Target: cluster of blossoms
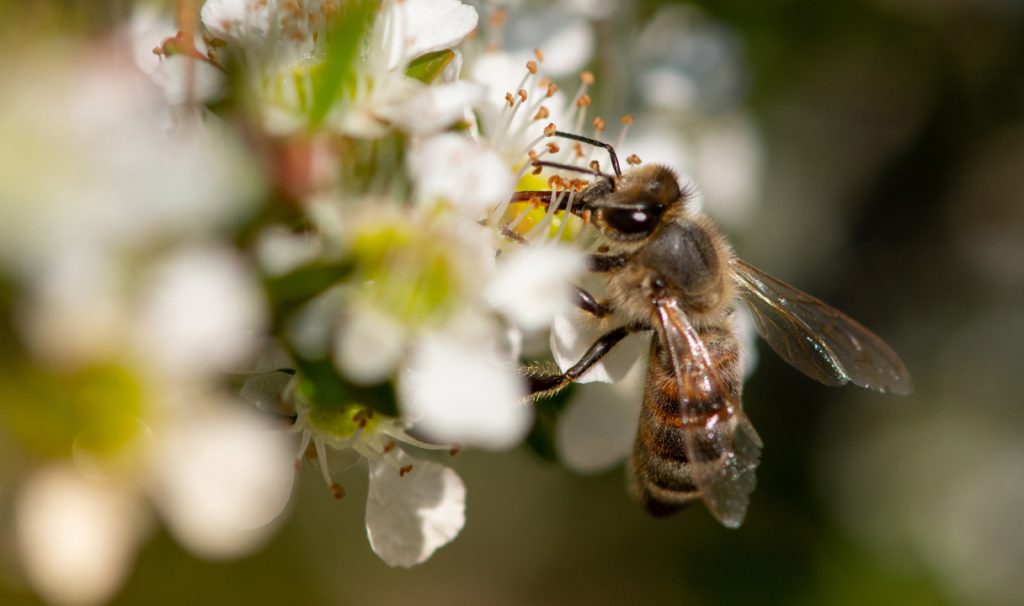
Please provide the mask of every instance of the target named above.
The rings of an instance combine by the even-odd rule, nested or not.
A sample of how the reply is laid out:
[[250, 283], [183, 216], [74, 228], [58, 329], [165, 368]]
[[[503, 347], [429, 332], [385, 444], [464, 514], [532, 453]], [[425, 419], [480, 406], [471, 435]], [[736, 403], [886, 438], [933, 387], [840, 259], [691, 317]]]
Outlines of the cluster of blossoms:
[[[595, 335], [572, 308], [572, 284], [584, 280], [587, 229], [567, 211], [582, 183], [535, 171], [532, 160], [586, 166], [608, 162], [603, 153], [551, 139], [555, 127], [603, 136], [604, 120], [586, 117], [593, 76], [584, 71], [570, 97], [551, 80], [579, 72], [589, 58], [592, 34], [579, 18], [551, 35], [552, 45], [571, 49], [549, 63], [539, 49], [519, 52], [501, 48], [503, 12], [485, 15], [457, 0], [206, 0], [198, 14], [171, 18], [143, 8], [109, 41], [41, 47], [31, 59], [3, 65], [4, 81], [17, 83], [0, 101], [0, 293], [0, 384], [0, 430], [20, 447], [3, 455], [23, 471], [0, 478], [0, 493], [11, 498], [17, 530], [12, 536], [29, 581], [48, 599], [62, 603], [93, 603], [107, 599], [123, 580], [156, 512], [176, 539], [199, 555], [218, 559], [248, 553], [268, 539], [288, 504], [296, 471], [311, 461], [336, 497], [346, 494], [337, 474], [361, 462], [370, 472], [365, 521], [371, 547], [390, 566], [415, 566], [458, 535], [465, 522], [465, 485], [443, 459], [465, 447], [501, 450], [520, 445], [533, 423], [519, 360], [551, 353], [562, 368], [572, 365]], [[594, 415], [567, 414], [564, 453], [582, 469], [607, 467], [628, 450], [636, 408], [613, 406], [615, 438], [595, 455]], [[642, 357], [643, 343], [625, 344], [584, 379], [617, 382]], [[515, 190], [552, 190], [552, 204], [510, 203]]]

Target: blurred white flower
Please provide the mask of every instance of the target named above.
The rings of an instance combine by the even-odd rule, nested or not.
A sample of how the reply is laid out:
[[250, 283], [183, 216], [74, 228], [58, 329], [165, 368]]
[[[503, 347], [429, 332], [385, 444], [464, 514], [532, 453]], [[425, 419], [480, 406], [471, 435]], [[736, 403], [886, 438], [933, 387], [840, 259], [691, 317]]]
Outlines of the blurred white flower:
[[357, 384], [372, 385], [388, 380], [405, 353], [407, 336], [405, 328], [395, 319], [372, 308], [358, 302], [352, 304], [348, 310], [350, 319], [338, 328], [332, 359], [342, 374]]
[[193, 552], [209, 558], [236, 557], [251, 552], [265, 541], [276, 528], [275, 522], [284, 510], [289, 498], [294, 477], [290, 442], [269, 419], [250, 409], [229, 402], [222, 405], [186, 412], [191, 418], [154, 437], [152, 487], [153, 501], [174, 536]]
[[186, 49], [172, 49], [169, 55], [164, 52], [164, 43], [178, 34], [176, 25], [170, 18], [150, 6], [142, 6], [134, 11], [128, 31], [136, 66], [150, 77], [163, 92], [169, 105], [178, 105], [189, 101], [206, 102], [216, 99], [223, 93], [225, 82], [225, 73], [206, 58], [208, 51], [206, 44], [197, 32], [193, 41], [197, 56], [189, 56]]
[[488, 303], [524, 330], [532, 331], [547, 327], [557, 315], [566, 313], [572, 306], [573, 291], [572, 280], [584, 271], [584, 254], [575, 248], [554, 244], [537, 246], [525, 246], [499, 257], [497, 269], [485, 289], [484, 296]]
[[253, 351], [254, 341], [264, 328], [266, 312], [256, 281], [239, 257], [225, 249], [206, 247], [181, 250], [151, 267], [141, 300], [139, 322], [137, 332], [138, 348], [169, 371], [190, 374], [216, 373], [236, 366]]
[[409, 170], [415, 180], [417, 196], [422, 204], [440, 200], [447, 201], [472, 218], [479, 218], [492, 208], [507, 200], [513, 189], [513, 178], [509, 166], [494, 152], [482, 147], [467, 137], [452, 132], [435, 136], [414, 146], [409, 155]]
[[498, 450], [511, 448], [523, 439], [532, 425], [533, 409], [521, 403], [526, 394], [525, 385], [512, 360], [495, 351], [493, 341], [470, 335], [456, 336], [458, 327], [452, 327], [451, 334], [426, 335], [418, 341], [407, 367], [399, 377], [398, 388], [403, 411], [419, 430], [432, 440]]
[[17, 543], [28, 578], [44, 598], [54, 603], [72, 606], [97, 604], [107, 601], [124, 581], [132, 567], [140, 536], [149, 528], [145, 510], [132, 492], [115, 483], [88, 479], [72, 467], [59, 465], [40, 470], [33, 474], [18, 493], [14, 510]]

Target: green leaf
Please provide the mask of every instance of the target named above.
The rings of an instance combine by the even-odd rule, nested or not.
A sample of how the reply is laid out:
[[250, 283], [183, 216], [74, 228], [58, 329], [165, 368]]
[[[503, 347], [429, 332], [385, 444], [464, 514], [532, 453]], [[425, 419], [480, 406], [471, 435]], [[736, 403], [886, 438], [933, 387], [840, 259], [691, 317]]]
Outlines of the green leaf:
[[377, 7], [376, 0], [356, 0], [351, 3], [346, 3], [346, 7], [337, 17], [327, 35], [326, 55], [318, 78], [314, 80], [313, 100], [310, 110], [310, 126], [314, 127], [320, 124], [336, 101], [355, 80], [355, 65], [363, 39], [370, 26], [371, 18]]
[[427, 84], [431, 83], [439, 76], [455, 57], [455, 53], [449, 49], [429, 53], [421, 56], [413, 60], [406, 71], [406, 75]]

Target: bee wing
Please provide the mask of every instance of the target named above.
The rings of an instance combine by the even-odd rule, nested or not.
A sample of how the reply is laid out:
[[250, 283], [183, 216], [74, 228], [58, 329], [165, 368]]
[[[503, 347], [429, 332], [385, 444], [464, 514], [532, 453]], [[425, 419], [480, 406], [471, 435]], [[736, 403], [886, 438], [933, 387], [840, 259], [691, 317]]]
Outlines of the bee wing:
[[756, 484], [755, 470], [759, 463], [762, 442], [738, 402], [734, 401], [699, 334], [675, 301], [667, 300], [656, 303], [660, 319], [660, 334], [670, 357], [679, 394], [685, 451], [694, 484], [712, 515], [726, 527], [739, 528], [745, 516], [750, 495]]
[[899, 356], [879, 337], [848, 316], [819, 300], [737, 259], [732, 263], [732, 274], [744, 292], [744, 299], [751, 310], [757, 331], [785, 361], [812, 378], [827, 385], [840, 385], [852, 382], [856, 385], [884, 392], [906, 395], [912, 392], [911, 378]]

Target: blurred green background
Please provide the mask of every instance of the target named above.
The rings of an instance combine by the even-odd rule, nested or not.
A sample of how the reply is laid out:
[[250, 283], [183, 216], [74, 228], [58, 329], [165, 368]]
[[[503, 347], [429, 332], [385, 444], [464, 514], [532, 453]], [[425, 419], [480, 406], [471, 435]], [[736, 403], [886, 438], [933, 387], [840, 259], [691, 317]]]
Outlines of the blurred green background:
[[[724, 530], [699, 506], [669, 519], [651, 520], [625, 494], [621, 468], [593, 477], [579, 476], [524, 449], [511, 453], [462, 452], [453, 462], [468, 486], [468, 522], [461, 536], [423, 565], [409, 571], [388, 569], [368, 548], [363, 521], [365, 479], [359, 472], [344, 475], [348, 498], [335, 503], [316, 473], [303, 473], [287, 522], [266, 550], [239, 562], [219, 563], [196, 560], [161, 533], [147, 544], [116, 604], [615, 604], [1016, 604], [1024, 597], [1024, 393], [1020, 381], [1024, 348], [1024, 4], [1017, 0], [760, 0], [689, 2], [735, 39], [746, 69], [740, 104], [752, 115], [763, 143], [762, 187], [750, 226], [731, 235], [742, 257], [835, 305], [879, 333], [903, 356], [917, 388], [909, 399], [818, 386], [762, 348], [760, 366], [745, 388], [745, 407], [766, 444], [747, 521], [739, 531]], [[634, 84], [614, 68], [646, 22], [669, 3], [639, 2], [596, 24], [595, 71], [603, 75], [594, 97], [610, 114], [636, 105]], [[34, 18], [52, 23], [121, 14], [129, 3], [66, 3], [64, 17], [41, 9]], [[13, 577], [0, 581], [0, 604], [38, 603]], [[13, 4], [0, 3], [1, 18]]]

